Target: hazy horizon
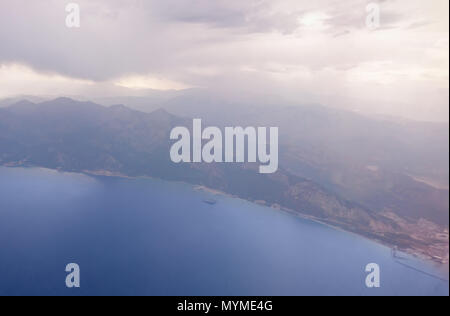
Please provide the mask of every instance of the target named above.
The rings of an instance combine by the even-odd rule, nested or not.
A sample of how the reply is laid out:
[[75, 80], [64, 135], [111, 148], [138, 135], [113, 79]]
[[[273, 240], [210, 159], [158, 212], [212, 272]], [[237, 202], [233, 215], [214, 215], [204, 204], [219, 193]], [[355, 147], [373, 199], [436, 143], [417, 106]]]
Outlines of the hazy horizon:
[[380, 24], [378, 29], [369, 29], [366, 24], [368, 1], [267, 1], [263, 0], [239, 1], [132, 1], [112, 0], [76, 1], [80, 6], [81, 28], [67, 28], [65, 24], [67, 1], [57, 0], [34, 2], [20, 0], [0, 2], [0, 98], [22, 95], [82, 96], [88, 99], [123, 96], [147, 96], [147, 91], [182, 91], [186, 89], [203, 89], [212, 95], [251, 99], [254, 104], [265, 101], [268, 95], [293, 104], [306, 104], [315, 103], [362, 113], [399, 117], [423, 121], [448, 121], [449, 104], [448, 73], [448, 1], [372, 1], [380, 6]]

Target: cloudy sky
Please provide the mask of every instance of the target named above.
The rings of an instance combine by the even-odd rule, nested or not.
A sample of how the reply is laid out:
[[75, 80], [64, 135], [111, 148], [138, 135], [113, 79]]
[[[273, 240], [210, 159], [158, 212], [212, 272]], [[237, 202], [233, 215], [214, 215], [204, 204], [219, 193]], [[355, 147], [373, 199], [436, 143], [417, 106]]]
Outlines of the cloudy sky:
[[74, 0], [81, 8], [81, 28], [67, 28], [65, 7], [71, 1], [59, 0], [0, 0], [0, 98], [19, 94], [104, 96], [143, 93], [148, 89], [165, 90], [179, 90], [189, 88], [204, 88], [219, 93], [231, 94], [274, 95], [299, 103], [314, 102], [354, 110], [426, 120], [448, 120], [449, 100], [448, 74], [449, 60], [449, 31], [448, 0], [387, 0], [378, 2], [380, 9], [380, 27], [375, 30], [366, 26], [368, 1], [352, 0]]

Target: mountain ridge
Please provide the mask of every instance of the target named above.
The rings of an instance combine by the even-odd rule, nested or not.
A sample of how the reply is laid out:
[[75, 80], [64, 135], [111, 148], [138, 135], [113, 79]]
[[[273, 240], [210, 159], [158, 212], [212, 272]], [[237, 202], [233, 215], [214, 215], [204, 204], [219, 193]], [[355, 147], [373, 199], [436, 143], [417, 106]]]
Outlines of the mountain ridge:
[[[0, 164], [11, 166], [37, 166], [75, 172], [100, 172], [133, 176], [150, 176], [172, 181], [182, 181], [219, 190], [252, 201], [264, 201], [269, 206], [281, 207], [360, 234], [393, 246], [397, 246], [444, 262], [448, 256], [448, 243], [434, 238], [445, 231], [428, 222], [426, 232], [417, 236], [410, 232], [416, 227], [406, 218], [399, 218], [388, 212], [376, 212], [356, 203], [341, 197], [312, 181], [291, 173], [282, 168], [276, 174], [268, 176], [259, 175], [256, 171], [256, 166], [251, 164], [236, 165], [212, 164], [173, 164], [169, 158], [169, 132], [175, 126], [190, 126], [192, 120], [173, 115], [163, 109], [150, 113], [144, 113], [129, 109], [125, 106], [106, 107], [90, 102], [79, 102], [64, 98], [37, 104], [28, 108], [18, 105], [0, 109]], [[431, 253], [428, 249], [430, 244], [436, 246]]]

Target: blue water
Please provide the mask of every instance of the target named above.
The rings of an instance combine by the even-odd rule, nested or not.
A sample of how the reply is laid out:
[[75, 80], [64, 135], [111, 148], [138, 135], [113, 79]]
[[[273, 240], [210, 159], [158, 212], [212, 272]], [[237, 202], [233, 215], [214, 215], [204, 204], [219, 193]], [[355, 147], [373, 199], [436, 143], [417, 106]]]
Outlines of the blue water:
[[[147, 179], [126, 179], [95, 177], [57, 172], [43, 169], [0, 168], [0, 295], [255, 295], [449, 295], [448, 282], [439, 280], [399, 264], [391, 256], [390, 249], [361, 237], [271, 209], [240, 200], [197, 191], [190, 185]], [[81, 289], [68, 289], [65, 285], [65, 265], [73, 262], [79, 264], [81, 271]], [[381, 266], [381, 288], [371, 289], [365, 287], [365, 265], [374, 262]], [[439, 276], [439, 271], [430, 264], [409, 257], [406, 263], [416, 268]], [[215, 199], [219, 202], [214, 205], [203, 203], [204, 199]]]

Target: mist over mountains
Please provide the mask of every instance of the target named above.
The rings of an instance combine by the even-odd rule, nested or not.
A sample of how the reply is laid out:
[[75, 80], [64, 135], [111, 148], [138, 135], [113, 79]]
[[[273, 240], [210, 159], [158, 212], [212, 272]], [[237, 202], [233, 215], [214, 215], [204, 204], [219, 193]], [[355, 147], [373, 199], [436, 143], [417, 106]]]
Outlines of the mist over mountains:
[[372, 209], [390, 211], [417, 218], [423, 217], [448, 226], [449, 138], [447, 123], [434, 123], [399, 120], [383, 120], [319, 105], [285, 106], [268, 103], [262, 106], [249, 103], [225, 103], [225, 106], [219, 106], [220, 100], [193, 97], [172, 99], [165, 107], [169, 112], [183, 116], [201, 117], [208, 121], [220, 126], [236, 124], [244, 126], [280, 126], [280, 165], [292, 173], [313, 180], [351, 200], [355, 200]]
[[[149, 176], [174, 181], [182, 181], [215, 189], [246, 199], [317, 219], [443, 262], [448, 256], [448, 222], [449, 218], [448, 175], [448, 124], [386, 121], [370, 118], [354, 113], [314, 105], [300, 106], [272, 106], [269, 101], [263, 105], [242, 104], [195, 96], [178, 96], [169, 99], [163, 98], [144, 108], [148, 113], [134, 110], [122, 105], [105, 107], [91, 102], [79, 102], [65, 97], [37, 104], [25, 100], [0, 109], [0, 164], [10, 166], [37, 166], [68, 171], [105, 175], [128, 176]], [[193, 118], [202, 118], [206, 125], [225, 126], [278, 126], [280, 131], [280, 169], [275, 175], [260, 175], [255, 164], [173, 164], [169, 158], [170, 130], [176, 126], [190, 126]]]

